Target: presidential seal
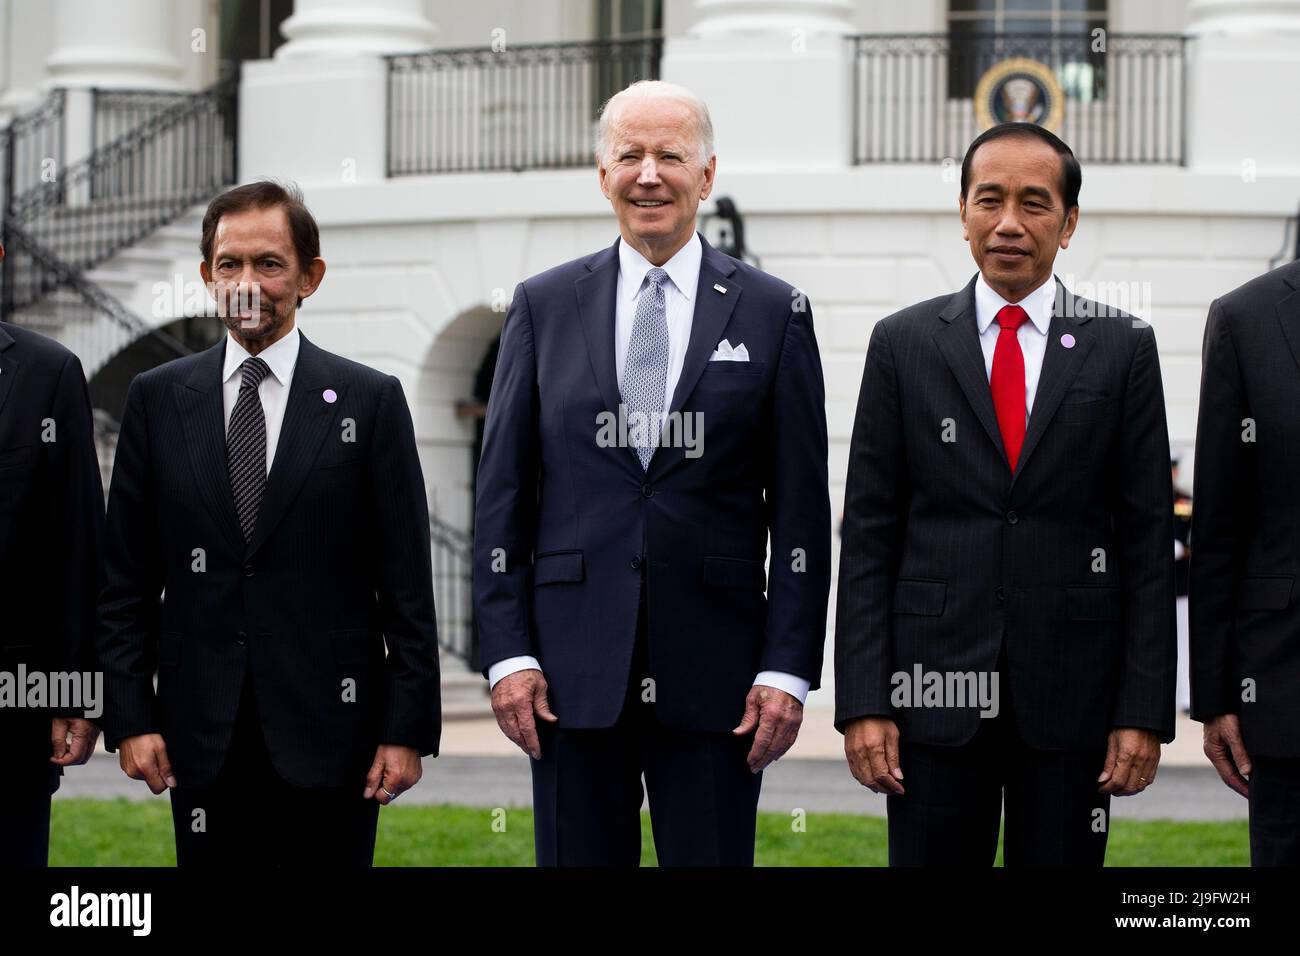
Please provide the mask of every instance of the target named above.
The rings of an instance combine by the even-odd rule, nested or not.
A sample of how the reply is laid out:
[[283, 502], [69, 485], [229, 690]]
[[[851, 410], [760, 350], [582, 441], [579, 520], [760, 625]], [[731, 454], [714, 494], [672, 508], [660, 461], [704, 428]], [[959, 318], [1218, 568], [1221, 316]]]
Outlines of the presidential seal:
[[1011, 58], [995, 64], [981, 76], [974, 94], [974, 106], [977, 120], [984, 129], [1003, 122], [1033, 122], [1055, 133], [1061, 122], [1064, 111], [1064, 93], [1051, 69], [1041, 62], [1027, 58]]

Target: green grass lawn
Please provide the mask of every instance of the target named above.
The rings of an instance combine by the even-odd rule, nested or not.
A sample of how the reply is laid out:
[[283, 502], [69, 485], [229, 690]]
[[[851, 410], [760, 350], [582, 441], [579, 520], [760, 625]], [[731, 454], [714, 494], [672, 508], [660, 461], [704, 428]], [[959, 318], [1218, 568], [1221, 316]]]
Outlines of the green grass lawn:
[[[531, 866], [533, 861], [532, 812], [527, 809], [507, 809], [503, 828], [491, 809], [460, 806], [405, 806], [381, 811], [375, 862], [379, 866]], [[123, 800], [55, 799], [52, 812], [50, 863], [54, 866], [173, 866], [175, 861], [170, 806], [165, 800], [135, 802]], [[840, 814], [807, 814], [805, 832], [794, 832], [789, 815], [760, 812], [755, 861], [760, 866], [883, 866], [886, 862], [886, 824], [882, 818]], [[1248, 866], [1249, 858], [1246, 822], [1117, 821], [1108, 842], [1107, 864], [1111, 866]], [[648, 815], [642, 812], [644, 866], [656, 863]]]

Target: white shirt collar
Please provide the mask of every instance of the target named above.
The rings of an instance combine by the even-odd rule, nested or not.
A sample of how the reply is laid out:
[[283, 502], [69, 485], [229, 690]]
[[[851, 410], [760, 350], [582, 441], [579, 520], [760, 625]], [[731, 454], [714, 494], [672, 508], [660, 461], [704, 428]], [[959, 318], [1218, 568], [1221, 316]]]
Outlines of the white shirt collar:
[[1025, 296], [1017, 303], [1010, 303], [990, 287], [981, 272], [977, 277], [975, 287], [976, 318], [979, 333], [983, 335], [1003, 307], [1010, 304], [1021, 305], [1040, 334], [1048, 335], [1056, 295], [1056, 279], [1051, 275], [1043, 284]]
[[[694, 300], [702, 258], [702, 245], [697, 232], [693, 232], [689, 241], [662, 266], [672, 283], [688, 301]], [[646, 274], [653, 266], [643, 255], [620, 238], [618, 249], [620, 272], [624, 282], [623, 293], [627, 298], [635, 299], [640, 293]]]
[[[285, 336], [259, 353], [258, 357], [265, 361], [270, 371], [281, 385], [286, 385], [295, 367], [300, 347], [300, 334], [296, 325]], [[236, 339], [228, 331], [225, 354], [222, 381], [229, 381], [250, 355]]]

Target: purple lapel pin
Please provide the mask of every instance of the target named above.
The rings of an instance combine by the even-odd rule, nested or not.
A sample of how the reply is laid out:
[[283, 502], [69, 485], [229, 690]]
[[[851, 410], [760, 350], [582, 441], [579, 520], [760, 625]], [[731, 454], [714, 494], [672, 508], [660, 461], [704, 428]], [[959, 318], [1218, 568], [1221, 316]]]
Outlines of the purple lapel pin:
[[1072, 349], [1076, 343], [1075, 337], [1071, 333], [1066, 333], [1062, 335], [1060, 340], [1063, 347], [1067, 349]]
[[331, 404], [335, 403], [337, 400], [337, 393], [332, 389], [327, 388], [323, 391], [322, 396], [325, 402]]

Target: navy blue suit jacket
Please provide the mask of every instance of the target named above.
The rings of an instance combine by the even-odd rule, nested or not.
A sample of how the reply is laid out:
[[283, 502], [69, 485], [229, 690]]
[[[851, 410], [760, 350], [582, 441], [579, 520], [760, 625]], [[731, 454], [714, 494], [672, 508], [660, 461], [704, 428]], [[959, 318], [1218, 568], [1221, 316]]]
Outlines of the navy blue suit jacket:
[[[474, 585], [483, 666], [523, 654], [538, 657], [549, 685], [549, 701], [563, 728], [612, 727], [622, 708], [634, 647], [642, 572], [647, 586], [647, 646], [658, 719], [669, 727], [722, 732], [738, 725], [747, 692], [759, 670], [782, 670], [819, 684], [829, 586], [830, 532], [823, 378], [807, 299], [789, 285], [704, 244], [695, 310], [684, 365], [668, 410], [701, 416], [703, 451], [661, 445], [644, 472], [633, 448], [597, 441], [601, 414], [620, 410], [615, 360], [615, 298], [619, 265], [616, 244], [528, 279], [517, 287], [506, 319], [488, 410], [477, 490]], [[748, 351], [750, 362], [708, 360], [723, 338]], [[769, 532], [772, 558], [765, 572]]]

